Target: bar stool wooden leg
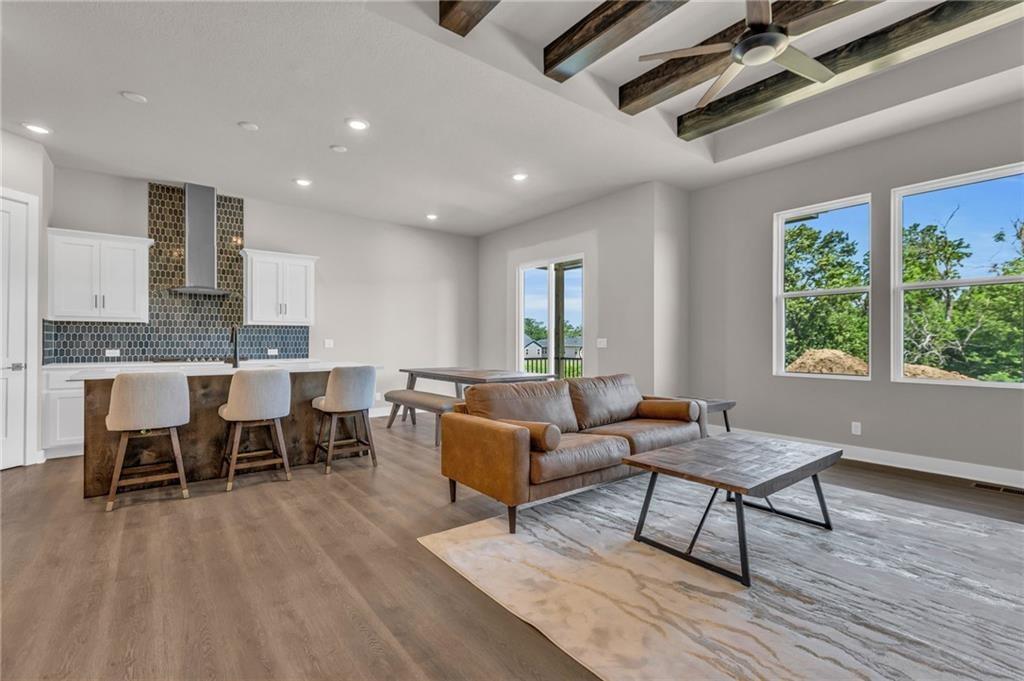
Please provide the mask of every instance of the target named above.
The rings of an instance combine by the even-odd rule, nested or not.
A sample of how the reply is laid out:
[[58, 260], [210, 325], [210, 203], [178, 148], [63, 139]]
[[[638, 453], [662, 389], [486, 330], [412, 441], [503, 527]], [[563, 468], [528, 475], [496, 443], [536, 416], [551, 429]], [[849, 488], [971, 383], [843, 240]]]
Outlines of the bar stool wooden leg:
[[221, 470], [220, 477], [226, 477], [228, 470], [230, 446], [233, 438], [234, 428], [234, 422], [227, 422], [227, 432], [222, 450]]
[[325, 468], [325, 474], [331, 474], [334, 444], [336, 438], [338, 415], [336, 414], [330, 414], [330, 422], [329, 437], [327, 445], [327, 456]]
[[326, 413], [321, 412], [318, 420], [317, 435], [313, 453], [312, 462], [314, 465], [318, 457], [319, 450], [319, 446], [323, 444], [323, 438], [324, 426], [326, 418]]
[[391, 428], [401, 407], [399, 404], [393, 404], [390, 412], [386, 427], [387, 429]]
[[412, 425], [415, 426], [416, 424], [416, 409], [412, 407], [409, 407], [410, 420]]
[[113, 509], [125, 457], [128, 439], [128, 432], [121, 432], [111, 483], [105, 510], [109, 512]]
[[183, 463], [178, 434], [176, 426], [169, 428], [174, 456], [183, 498], [189, 499], [189, 491], [187, 485]]
[[361, 417], [364, 427], [373, 467], [377, 467], [377, 459], [370, 421], [368, 414], [368, 410], [363, 410], [361, 413]]
[[276, 433], [277, 440], [279, 447], [287, 480], [291, 480], [292, 476], [286, 447], [280, 418], [276, 418], [274, 421], [274, 429]]
[[227, 480], [226, 491], [232, 492], [238, 455], [239, 455], [240, 442], [243, 426], [241, 422], [234, 423], [234, 434], [232, 440], [232, 448]]

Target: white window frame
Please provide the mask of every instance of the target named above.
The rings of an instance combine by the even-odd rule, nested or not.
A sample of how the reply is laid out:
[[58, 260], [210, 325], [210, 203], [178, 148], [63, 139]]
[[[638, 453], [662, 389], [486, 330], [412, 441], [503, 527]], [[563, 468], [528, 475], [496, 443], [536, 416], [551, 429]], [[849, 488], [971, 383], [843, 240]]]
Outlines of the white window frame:
[[998, 276], [903, 283], [902, 237], [903, 233], [903, 199], [911, 195], [1011, 176], [1024, 173], [1024, 163], [1014, 163], [997, 167], [895, 188], [891, 192], [891, 318], [891, 381], [901, 383], [970, 387], [990, 387], [1016, 389], [1024, 389], [1024, 383], [1009, 383], [989, 381], [963, 381], [906, 377], [903, 373], [903, 313], [904, 291], [911, 290], [945, 288], [958, 288], [990, 284], [1024, 283], [1024, 276]]
[[[549, 330], [549, 338], [553, 338], [555, 298], [555, 265], [562, 262], [579, 260], [583, 271], [581, 281], [581, 297], [584, 302], [581, 312], [581, 323], [586, 330], [585, 297], [587, 282], [586, 257], [581, 253], [571, 255], [525, 262], [517, 265], [515, 281], [516, 301], [515, 309], [516, 321], [514, 325], [515, 335], [513, 346], [515, 354], [514, 363], [516, 371], [524, 372], [526, 363], [523, 355], [524, 319], [525, 308], [524, 299], [524, 275], [527, 270], [546, 268], [548, 276], [548, 303], [546, 324]], [[549, 340], [546, 367], [546, 373], [555, 375], [555, 365]], [[585, 372], [586, 362], [585, 353], [581, 352], [581, 372]]]
[[[862, 381], [870, 381], [873, 364], [871, 360], [871, 291], [872, 269], [869, 262], [868, 285], [855, 287], [786, 292], [784, 288], [785, 224], [790, 219], [811, 213], [820, 213], [864, 204], [868, 205], [868, 227], [869, 251], [873, 253], [870, 242], [872, 238], [872, 215], [871, 194], [867, 193], [774, 213], [773, 222], [773, 308], [773, 375], [784, 377]], [[785, 362], [785, 301], [792, 298], [815, 297], [841, 294], [866, 294], [868, 305], [868, 372], [867, 376], [787, 372]]]

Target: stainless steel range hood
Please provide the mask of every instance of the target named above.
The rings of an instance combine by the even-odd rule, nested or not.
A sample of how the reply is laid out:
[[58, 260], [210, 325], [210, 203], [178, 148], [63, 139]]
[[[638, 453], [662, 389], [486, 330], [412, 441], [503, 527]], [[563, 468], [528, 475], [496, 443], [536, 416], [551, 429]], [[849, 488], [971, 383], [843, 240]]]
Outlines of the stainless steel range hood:
[[172, 289], [175, 293], [227, 296], [229, 291], [217, 287], [217, 225], [216, 190], [212, 187], [187, 183], [184, 185], [185, 203], [185, 286]]

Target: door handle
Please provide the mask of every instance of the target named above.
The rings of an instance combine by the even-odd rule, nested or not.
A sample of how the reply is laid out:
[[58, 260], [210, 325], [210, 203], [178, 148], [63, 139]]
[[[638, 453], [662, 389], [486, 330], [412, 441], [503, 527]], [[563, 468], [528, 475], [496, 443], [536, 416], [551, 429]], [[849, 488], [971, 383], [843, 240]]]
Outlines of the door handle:
[[25, 368], [25, 364], [20, 362], [14, 362], [9, 366], [0, 368], [4, 370], [19, 371], [23, 370]]

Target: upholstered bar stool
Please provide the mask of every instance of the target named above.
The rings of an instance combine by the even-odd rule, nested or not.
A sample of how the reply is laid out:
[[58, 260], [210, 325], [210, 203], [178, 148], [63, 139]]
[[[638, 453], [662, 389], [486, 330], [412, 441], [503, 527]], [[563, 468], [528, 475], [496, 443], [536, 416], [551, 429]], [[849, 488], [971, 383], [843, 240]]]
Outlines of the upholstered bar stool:
[[[292, 479], [281, 422], [281, 418], [289, 415], [291, 410], [291, 392], [290, 377], [288, 371], [273, 369], [257, 370], [239, 370], [232, 376], [227, 403], [219, 407], [218, 413], [228, 424], [228, 436], [224, 447], [221, 476], [227, 475], [226, 491], [232, 491], [236, 471], [281, 464], [288, 480]], [[271, 448], [244, 452], [239, 451], [243, 428], [266, 427], [270, 430]]]
[[[183, 499], [189, 497], [178, 435], [177, 426], [188, 424], [190, 407], [188, 383], [184, 374], [169, 372], [120, 373], [115, 377], [111, 392], [109, 410], [105, 420], [107, 430], [121, 432], [105, 511], [113, 510], [119, 487], [177, 479], [180, 485]], [[123, 468], [129, 438], [170, 435], [174, 461], [160, 462]]]
[[[314, 399], [311, 405], [321, 412], [314, 455], [314, 463], [320, 450], [326, 453], [325, 474], [331, 473], [334, 454], [369, 451], [373, 466], [378, 466], [368, 413], [374, 402], [376, 370], [373, 366], [335, 367], [329, 375], [325, 395]], [[336, 440], [339, 419], [343, 419], [352, 418], [352, 437], [342, 440]], [[325, 429], [329, 431], [326, 444], [323, 438]]]

